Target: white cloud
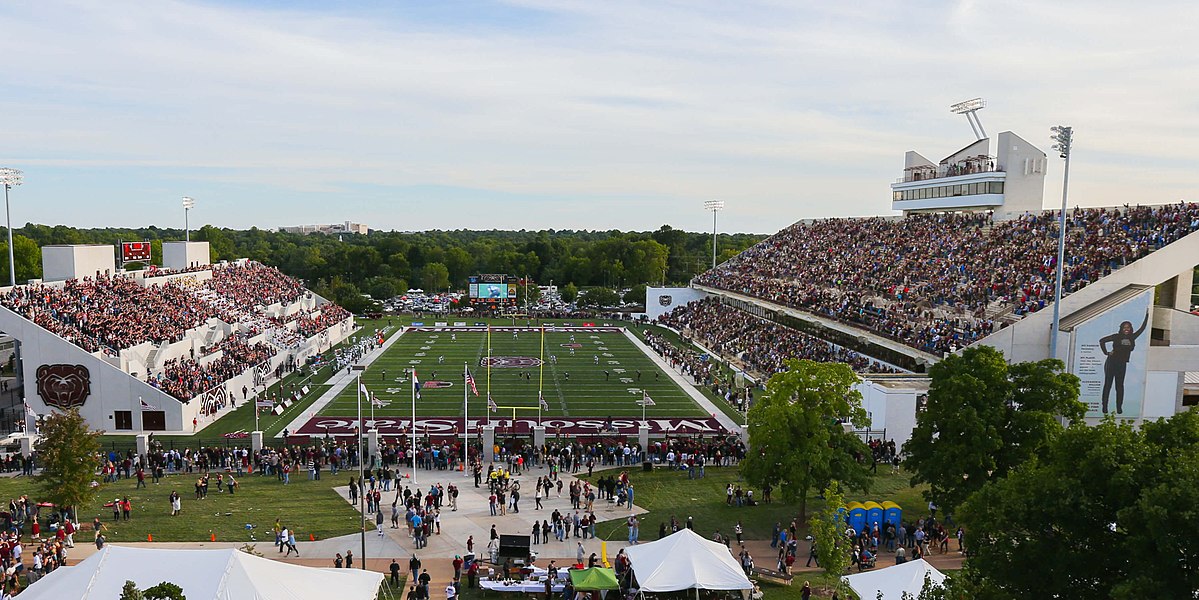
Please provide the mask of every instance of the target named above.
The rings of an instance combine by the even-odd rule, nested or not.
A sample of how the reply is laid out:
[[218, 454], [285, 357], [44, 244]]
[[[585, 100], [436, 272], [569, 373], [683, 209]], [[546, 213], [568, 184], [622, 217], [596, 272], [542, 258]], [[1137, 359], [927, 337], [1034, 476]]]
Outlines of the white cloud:
[[[515, 18], [537, 14], [527, 25], [418, 19], [402, 6], [391, 12], [334, 14], [307, 9], [276, 10], [189, 2], [38, 4], [0, 8], [6, 26], [0, 49], [7, 58], [0, 103], [6, 117], [3, 162], [27, 169], [26, 197], [49, 203], [99, 169], [119, 174], [124, 190], [95, 190], [105, 208], [27, 215], [30, 221], [85, 219], [102, 224], [138, 224], [158, 217], [139, 208], [173, 184], [197, 195], [222, 195], [240, 210], [205, 217], [218, 224], [274, 226], [291, 216], [327, 221], [368, 218], [344, 212], [354, 206], [383, 227], [457, 227], [466, 208], [488, 211], [487, 195], [503, 200], [505, 211], [489, 222], [513, 226], [571, 228], [707, 227], [699, 203], [715, 196], [730, 202], [722, 221], [729, 229], [772, 231], [803, 217], [887, 212], [890, 180], [898, 176], [904, 150], [943, 155], [971, 140], [967, 125], [945, 109], [950, 103], [980, 94], [990, 101], [981, 118], [991, 134], [1010, 129], [1045, 147], [1050, 124], [1073, 124], [1078, 144], [1073, 184], [1088, 204], [1171, 201], [1191, 193], [1199, 146], [1192, 70], [1196, 8], [1190, 4], [1012, 3], [566, 2], [527, 0], [494, 8]], [[431, 189], [458, 189], [475, 204], [419, 202]], [[55, 185], [37, 185], [38, 170], [57, 171]]]

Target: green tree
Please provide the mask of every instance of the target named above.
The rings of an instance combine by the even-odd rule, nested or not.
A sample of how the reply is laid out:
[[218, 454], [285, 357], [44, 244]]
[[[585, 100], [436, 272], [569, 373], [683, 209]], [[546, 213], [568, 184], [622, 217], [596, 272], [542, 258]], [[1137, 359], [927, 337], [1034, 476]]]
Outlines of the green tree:
[[622, 300], [626, 303], [644, 305], [645, 303], [647, 286], [643, 284], [638, 284], [633, 286], [623, 295]]
[[819, 565], [832, 581], [836, 581], [836, 588], [840, 594], [845, 594], [847, 590], [842, 577], [852, 562], [853, 543], [845, 534], [845, 523], [838, 512], [845, 506], [839, 483], [833, 480], [824, 489], [825, 506], [813, 515], [809, 522], [809, 531], [816, 546], [815, 550]]
[[616, 292], [611, 289], [602, 287], [589, 288], [583, 296], [578, 301], [580, 305], [592, 307], [601, 307], [614, 306], [618, 304], [620, 299]]
[[865, 428], [870, 420], [861, 405], [861, 394], [853, 387], [859, 380], [850, 367], [842, 363], [822, 363], [805, 360], [788, 360], [787, 369], [772, 376], [748, 413], [750, 451], [740, 465], [742, 473], [751, 484], [759, 487], [769, 484], [779, 488], [782, 499], [799, 502], [801, 520], [806, 519], [807, 498], [812, 489], [819, 489], [834, 479], [852, 489], [867, 490], [870, 481], [867, 467], [853, 458], [868, 455], [868, 449], [856, 435], [846, 431], [843, 421]]
[[[14, 235], [13, 241], [14, 257], [14, 262], [16, 266], [16, 281], [20, 284], [32, 279], [40, 278], [42, 274], [41, 263], [41, 251], [37, 242], [22, 235]], [[9, 277], [8, 246], [6, 238], [0, 237], [0, 280], [4, 285], [8, 285]]]
[[969, 498], [959, 512], [970, 554], [964, 574], [978, 588], [978, 598], [1111, 598], [1119, 600], [1146, 598], [1191, 598], [1199, 586], [1199, 517], [1195, 507], [1199, 501], [1199, 414], [1189, 410], [1165, 420], [1144, 423], [1140, 429], [1108, 419], [1095, 426], [1074, 423], [1040, 451], [1038, 458], [1014, 470], [1008, 477], [989, 483]]
[[926, 408], [917, 414], [917, 424], [904, 449], [908, 456], [904, 465], [912, 473], [911, 484], [928, 483], [926, 498], [950, 513], [990, 479], [1000, 478], [1038, 454], [1063, 428], [1059, 420], [1062, 416], [1073, 422], [1083, 417], [1086, 407], [1078, 401], [1079, 383], [1077, 376], [1062, 372], [1062, 361], [1050, 360], [1009, 365], [1001, 352], [988, 346], [974, 346], [963, 351], [961, 355], [951, 355], [930, 369], [931, 384]]
[[175, 584], [168, 582], [162, 582], [143, 591], [145, 600], [187, 600], [181, 587]]
[[449, 272], [445, 264], [437, 262], [427, 263], [422, 269], [421, 274], [420, 281], [423, 288], [427, 293], [436, 293], [440, 290], [443, 291], [450, 285]]
[[37, 441], [36, 448], [43, 471], [35, 479], [41, 487], [41, 497], [61, 508], [72, 509], [89, 504], [97, 495], [99, 488], [91, 485], [95, 478], [96, 460], [100, 447], [97, 439], [102, 432], [90, 431], [85, 420], [76, 408], [68, 411], [51, 414], [44, 419], [40, 428], [42, 437]]
[[121, 595], [119, 596], [119, 600], [144, 600], [144, 595], [138, 588], [135, 582], [127, 579], [122, 588]]
[[559, 295], [563, 301], [568, 303], [573, 302], [577, 299], [579, 290], [577, 286], [573, 283], [568, 283], [559, 289]]

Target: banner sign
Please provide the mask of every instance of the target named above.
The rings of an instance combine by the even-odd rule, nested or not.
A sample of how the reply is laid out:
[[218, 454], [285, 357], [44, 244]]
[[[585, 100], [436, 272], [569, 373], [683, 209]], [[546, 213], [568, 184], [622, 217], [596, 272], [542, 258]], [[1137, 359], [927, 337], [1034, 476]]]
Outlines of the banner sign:
[[[620, 418], [609, 420], [601, 418], [576, 418], [548, 417], [541, 420], [547, 435], [637, 435], [639, 426], [643, 421], [630, 418]], [[649, 427], [651, 435], [722, 435], [728, 433], [715, 418], [709, 417], [691, 418], [651, 418], [644, 421]], [[356, 417], [312, 417], [294, 433], [310, 435], [353, 435], [357, 421]], [[435, 435], [444, 435], [460, 432], [463, 422], [462, 417], [417, 417], [417, 433]], [[536, 418], [523, 418], [513, 419], [492, 418], [490, 423], [496, 427], [497, 434], [509, 435], [520, 434], [530, 435], [538, 422]], [[399, 435], [408, 432], [412, 419], [403, 417], [378, 417], [373, 420], [366, 419], [368, 428], [377, 428], [383, 435]], [[475, 432], [488, 423], [486, 419], [471, 418], [468, 422], [469, 431]]]
[[1087, 417], [1098, 418], [1113, 412], [1119, 418], [1140, 418], [1142, 411], [1146, 382], [1147, 361], [1150, 343], [1149, 336], [1144, 334], [1148, 328], [1154, 288], [1149, 288], [1139, 295], [1077, 326], [1073, 332], [1071, 371], [1080, 379], [1080, 401], [1087, 405]]

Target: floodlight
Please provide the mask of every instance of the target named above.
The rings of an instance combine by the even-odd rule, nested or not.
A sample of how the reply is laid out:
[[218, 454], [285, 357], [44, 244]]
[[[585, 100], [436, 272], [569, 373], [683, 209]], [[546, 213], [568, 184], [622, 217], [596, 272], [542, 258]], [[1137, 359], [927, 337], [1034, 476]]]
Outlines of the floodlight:
[[725, 202], [721, 200], [710, 200], [704, 202], [704, 210], [718, 211], [723, 209], [725, 205]]
[[188, 209], [194, 208], [195, 204], [194, 199], [190, 197], [184, 196], [182, 199], [183, 208]]
[[985, 108], [986, 104], [985, 100], [981, 98], [975, 98], [973, 99], [961, 102], [951, 105], [950, 109], [953, 114], [963, 114]]
[[21, 185], [23, 181], [23, 172], [14, 168], [0, 168], [0, 184], [1, 184], [9, 188]]

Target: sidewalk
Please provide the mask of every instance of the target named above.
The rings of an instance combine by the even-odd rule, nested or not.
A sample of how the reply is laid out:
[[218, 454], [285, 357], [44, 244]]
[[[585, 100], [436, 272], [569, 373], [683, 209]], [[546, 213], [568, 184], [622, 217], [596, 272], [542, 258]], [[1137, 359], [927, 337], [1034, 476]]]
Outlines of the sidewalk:
[[[345, 388], [351, 385], [357, 380], [357, 376], [352, 372], [341, 369], [322, 384], [330, 386], [311, 406], [297, 414], [293, 420], [282, 430], [295, 432], [310, 420], [311, 415], [319, 414], [328, 404], [337, 398]], [[397, 332], [385, 340], [383, 345], [365, 354], [359, 364], [368, 366], [381, 356], [398, 340], [402, 337], [406, 330], [404, 327], [397, 327]], [[283, 433], [279, 433], [275, 437], [281, 437]]]

